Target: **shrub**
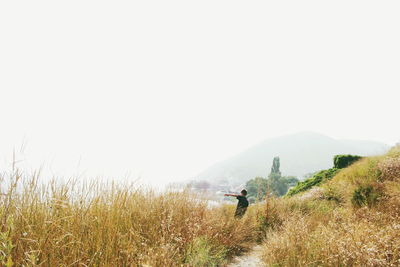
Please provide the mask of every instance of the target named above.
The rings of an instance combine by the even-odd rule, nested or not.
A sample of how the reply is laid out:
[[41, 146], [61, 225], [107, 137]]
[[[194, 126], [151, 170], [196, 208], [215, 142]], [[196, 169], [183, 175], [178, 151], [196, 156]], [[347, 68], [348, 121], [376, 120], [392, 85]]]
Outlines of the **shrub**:
[[322, 193], [321, 199], [325, 199], [330, 201], [334, 201], [338, 204], [342, 203], [344, 201], [343, 197], [337, 189], [331, 186], [327, 185], [324, 189]]
[[292, 196], [304, 191], [308, 190], [313, 187], [319, 185], [324, 182], [331, 179], [338, 173], [339, 169], [333, 168], [330, 169], [321, 171], [315, 174], [311, 177], [301, 182], [298, 182], [296, 186], [290, 189], [288, 193], [287, 192], [287, 196]]
[[362, 186], [359, 186], [354, 192], [352, 198], [352, 202], [354, 206], [358, 207], [365, 206], [363, 205], [371, 206], [375, 204], [379, 199], [381, 197], [381, 193], [377, 190], [371, 185], [366, 185]]
[[349, 166], [363, 157], [356, 155], [336, 155], [334, 158], [334, 168], [340, 169], [345, 168]]

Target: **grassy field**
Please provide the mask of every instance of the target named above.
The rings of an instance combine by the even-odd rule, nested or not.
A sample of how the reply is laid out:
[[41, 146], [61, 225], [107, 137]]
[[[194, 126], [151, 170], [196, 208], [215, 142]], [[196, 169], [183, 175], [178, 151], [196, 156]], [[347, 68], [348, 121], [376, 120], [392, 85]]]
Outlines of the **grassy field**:
[[400, 148], [396, 147], [384, 156], [366, 158], [339, 172], [335, 177], [319, 187], [294, 197], [273, 200], [269, 202], [272, 212], [266, 219], [272, 227], [270, 227], [264, 245], [263, 260], [267, 266], [400, 266]]
[[14, 169], [10, 174], [3, 174], [0, 215], [1, 223], [0, 246], [0, 266], [83, 266], [214, 266], [225, 263], [230, 256], [250, 247], [259, 234], [258, 227], [257, 213], [262, 211], [254, 207], [249, 210], [248, 215], [241, 220], [233, 219], [234, 205], [228, 205], [208, 209], [206, 200], [201, 200], [199, 196], [189, 194], [189, 192], [172, 192], [156, 193], [151, 190], [141, 189], [131, 185], [99, 184], [95, 183], [84, 185], [74, 181], [64, 184], [58, 184], [54, 181], [45, 186], [39, 184], [36, 175], [27, 176]]
[[9, 173], [2, 173], [0, 218], [1, 222], [0, 245], [0, 266], [222, 266], [234, 255], [251, 247], [257, 242], [263, 242], [262, 259], [266, 266], [400, 266], [400, 147], [383, 156], [366, 158], [342, 170], [334, 177], [319, 186], [291, 197], [268, 199], [266, 203], [251, 206], [243, 219], [237, 220], [233, 218], [234, 204], [210, 208], [202, 197], [185, 192], [168, 192], [160, 193], [126, 184], [83, 184], [73, 180], [64, 184], [54, 181], [44, 185], [40, 184], [36, 175], [26, 175], [15, 168]]

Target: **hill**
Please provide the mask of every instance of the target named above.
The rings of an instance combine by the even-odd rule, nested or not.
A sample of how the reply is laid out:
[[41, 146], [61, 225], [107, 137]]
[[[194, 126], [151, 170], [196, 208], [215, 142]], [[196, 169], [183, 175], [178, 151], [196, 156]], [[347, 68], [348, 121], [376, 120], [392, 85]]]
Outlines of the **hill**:
[[217, 183], [241, 184], [257, 176], [264, 177], [268, 175], [272, 161], [274, 156], [279, 156], [281, 160], [281, 170], [284, 175], [293, 175], [301, 178], [306, 174], [324, 169], [328, 169], [331, 166], [333, 157], [338, 154], [355, 154], [363, 156], [368, 156], [381, 154], [386, 152], [390, 147], [380, 142], [353, 140], [339, 140], [321, 134], [308, 132], [299, 133], [268, 139], [230, 158], [215, 164], [198, 175], [195, 179], [210, 181]]
[[294, 195], [278, 199], [270, 199], [266, 202], [264, 222], [268, 229], [268, 239], [263, 246], [262, 258], [265, 266], [399, 266], [400, 260], [400, 227], [399, 223], [400, 215], [400, 147], [395, 147], [385, 155], [363, 158], [343, 169], [331, 178], [324, 180], [317, 186]]

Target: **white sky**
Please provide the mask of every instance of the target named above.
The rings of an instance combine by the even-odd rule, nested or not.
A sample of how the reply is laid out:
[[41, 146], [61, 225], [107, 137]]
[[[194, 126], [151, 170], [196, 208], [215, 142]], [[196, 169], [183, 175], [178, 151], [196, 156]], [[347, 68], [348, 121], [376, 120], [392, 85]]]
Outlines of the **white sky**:
[[81, 173], [111, 177], [121, 177], [128, 173], [133, 177], [142, 176], [144, 180], [159, 184], [192, 177], [210, 165], [269, 137], [304, 130], [321, 132], [337, 138], [370, 139], [393, 144], [400, 140], [399, 108], [400, 70], [400, 1], [394, 1], [206, 1], [83, 1], [0, 1], [0, 145], [1, 167], [11, 157], [13, 148], [27, 144], [22, 156], [27, 165], [35, 168], [44, 163], [54, 174], [69, 175]]

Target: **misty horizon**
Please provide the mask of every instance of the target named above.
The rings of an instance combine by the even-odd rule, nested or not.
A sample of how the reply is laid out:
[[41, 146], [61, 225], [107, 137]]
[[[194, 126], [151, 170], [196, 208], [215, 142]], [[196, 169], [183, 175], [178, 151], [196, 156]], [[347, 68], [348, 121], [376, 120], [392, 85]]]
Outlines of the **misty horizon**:
[[[74, 177], [94, 179], [100, 179], [104, 181], [135, 181], [138, 185], [142, 184], [144, 185], [159, 186], [163, 187], [171, 183], [178, 182], [188, 182], [194, 180], [202, 180], [200, 173], [214, 165], [236, 156], [243, 152], [256, 146], [257, 145], [267, 141], [272, 142], [277, 139], [294, 136], [302, 136], [302, 135], [321, 138], [321, 137], [335, 140], [348, 141], [355, 141], [379, 143], [384, 146], [391, 147], [384, 143], [371, 140], [362, 140], [335, 138], [326, 135], [311, 131], [300, 131], [298, 132], [276, 136], [263, 140], [257, 144], [253, 144], [239, 151], [237, 151], [206, 166], [198, 166], [198, 169], [190, 174], [183, 174], [179, 177], [174, 177], [174, 173], [168, 173], [169, 176], [156, 177], [147, 174], [151, 173], [151, 169], [156, 169], [159, 167], [155, 164], [148, 170], [143, 170], [139, 173], [135, 173], [135, 163], [130, 166], [125, 166], [125, 171], [115, 175], [111, 173], [102, 173], [97, 172], [96, 168], [90, 169], [90, 167], [85, 165], [88, 159], [83, 158], [78, 152], [76, 153], [75, 166], [71, 166], [61, 165], [57, 158], [47, 159], [35, 166], [33, 162], [29, 157], [34, 156], [26, 154], [23, 150], [29, 150], [29, 141], [22, 142], [20, 148], [16, 147], [7, 155], [2, 151], [3, 160], [2, 169], [7, 171], [7, 165], [11, 167], [12, 159], [12, 154], [15, 152], [17, 164], [16, 166], [26, 170], [36, 171], [41, 170], [42, 174], [41, 177], [47, 179], [53, 177], [66, 179]], [[268, 170], [269, 159], [265, 158], [265, 172], [269, 171]], [[383, 149], [374, 153], [370, 155], [386, 152]], [[293, 175], [293, 173], [288, 172], [283, 168], [283, 173]], [[309, 173], [316, 170], [310, 169], [305, 173]], [[179, 168], [175, 169], [179, 174]], [[300, 179], [303, 175], [297, 175]], [[72, 157], [69, 162], [73, 162]], [[64, 168], [57, 169], [60, 166]], [[94, 160], [93, 164], [97, 164]], [[176, 166], [180, 162], [176, 162]]]

